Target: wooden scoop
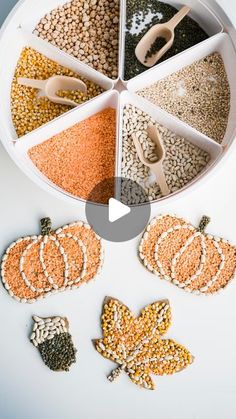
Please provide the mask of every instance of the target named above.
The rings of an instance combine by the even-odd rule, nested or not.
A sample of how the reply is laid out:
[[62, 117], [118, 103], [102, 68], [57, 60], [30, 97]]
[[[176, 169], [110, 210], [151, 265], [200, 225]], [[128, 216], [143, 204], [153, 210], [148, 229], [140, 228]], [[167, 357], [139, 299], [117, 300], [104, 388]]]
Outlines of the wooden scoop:
[[[167, 22], [162, 24], [156, 24], [145, 34], [136, 47], [135, 52], [137, 58], [143, 65], [147, 67], [151, 67], [155, 65], [162, 57], [173, 45], [175, 35], [174, 30], [177, 26], [189, 12], [191, 9], [187, 6], [183, 6], [177, 14], [171, 19]], [[150, 57], [147, 57], [147, 54], [150, 50], [157, 38], [163, 38], [166, 40], [166, 44], [158, 51]]]
[[156, 181], [160, 187], [163, 196], [166, 196], [170, 194], [170, 190], [167, 184], [163, 168], [163, 162], [166, 156], [165, 149], [160, 135], [158, 131], [156, 126], [150, 125], [147, 130], [148, 135], [155, 144], [156, 146], [156, 153], [159, 161], [152, 163], [144, 157], [143, 150], [141, 145], [138, 139], [134, 133], [133, 135], [133, 139], [136, 149], [138, 155], [140, 160], [145, 166], [149, 167], [151, 171], [156, 177]]
[[39, 96], [45, 96], [51, 101], [60, 104], [75, 107], [79, 104], [72, 100], [65, 98], [59, 97], [57, 94], [58, 91], [74, 91], [79, 90], [83, 93], [87, 94], [87, 87], [85, 83], [78, 79], [73, 77], [61, 76], [53, 76], [46, 80], [38, 80], [26, 78], [18, 78], [18, 83], [25, 86], [34, 88], [39, 89]]

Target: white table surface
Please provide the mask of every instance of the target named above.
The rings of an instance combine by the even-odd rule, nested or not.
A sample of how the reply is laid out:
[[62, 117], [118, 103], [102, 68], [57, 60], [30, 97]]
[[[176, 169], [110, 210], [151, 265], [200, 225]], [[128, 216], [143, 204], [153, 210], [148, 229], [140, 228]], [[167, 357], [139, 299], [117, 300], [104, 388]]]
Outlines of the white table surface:
[[[121, 244], [105, 243], [106, 257], [102, 274], [93, 282], [76, 291], [52, 297], [33, 306], [20, 304], [12, 300], [1, 286], [0, 297], [0, 419], [232, 419], [236, 419], [236, 335], [235, 331], [236, 315], [236, 281], [219, 296], [205, 298], [192, 296], [157, 278], [142, 268], [136, 256], [137, 240]], [[157, 387], [156, 391], [150, 392], [138, 388], [124, 375], [111, 385], [105, 378], [114, 365], [100, 356], [92, 346], [91, 339], [101, 336], [99, 319], [103, 300], [106, 295], [119, 298], [137, 313], [145, 305], [158, 299], [169, 298], [173, 309], [173, 324], [167, 335], [186, 345], [195, 356], [195, 363], [185, 371], [172, 377], [154, 377]], [[84, 217], [77, 208], [47, 194], [30, 181], [15, 165], [0, 145], [0, 253], [13, 240], [22, 235], [38, 233], [38, 220], [44, 216], [50, 216], [55, 226]], [[209, 214], [213, 219], [208, 231], [225, 237], [235, 242], [235, 218], [236, 210], [235, 187], [236, 171], [235, 156], [231, 155], [224, 166], [200, 188], [174, 203], [158, 210], [185, 216], [196, 224], [202, 214]], [[53, 373], [44, 366], [37, 351], [26, 338], [30, 334], [31, 316], [36, 313], [43, 316], [56, 314], [67, 316], [70, 321], [72, 334], [78, 350], [78, 360], [69, 373]], [[236, 1], [220, 0], [222, 5], [236, 25]], [[1, 18], [14, 1], [0, 0]]]

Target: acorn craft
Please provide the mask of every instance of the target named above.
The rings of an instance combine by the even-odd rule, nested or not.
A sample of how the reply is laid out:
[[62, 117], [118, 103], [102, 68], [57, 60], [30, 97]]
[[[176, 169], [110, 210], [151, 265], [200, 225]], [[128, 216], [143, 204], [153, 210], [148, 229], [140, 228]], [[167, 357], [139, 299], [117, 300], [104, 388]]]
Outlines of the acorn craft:
[[34, 346], [38, 348], [45, 364], [53, 371], [69, 371], [71, 365], [76, 362], [76, 353], [77, 351], [73, 343], [72, 338], [69, 332], [69, 323], [67, 319], [59, 316], [47, 318], [42, 318], [37, 316], [33, 316], [34, 323], [32, 332], [30, 339]]
[[210, 221], [209, 217], [203, 217], [198, 228], [194, 227], [183, 219], [175, 216], [163, 215], [153, 219], [147, 228], [140, 243], [139, 250], [139, 255], [142, 262], [146, 268], [161, 278], [171, 282], [186, 291], [197, 294], [211, 295], [225, 288], [232, 280], [235, 274], [236, 264], [236, 247], [232, 245], [226, 240], [205, 233], [205, 229]]
[[171, 375], [184, 369], [193, 362], [193, 357], [187, 349], [170, 338], [165, 340], [161, 338], [167, 331], [171, 323], [171, 309], [168, 301], [159, 301], [145, 307], [141, 312], [140, 316], [136, 318], [127, 307], [117, 300], [112, 298], [106, 298], [103, 310], [102, 321], [103, 339], [94, 340], [95, 349], [103, 356], [119, 365], [109, 376], [108, 380], [112, 382], [120, 375], [122, 371], [126, 373], [134, 384], [150, 390], [154, 390], [155, 386], [150, 374], [163, 375]]
[[32, 303], [49, 295], [69, 289], [74, 289], [94, 278], [95, 275], [100, 272], [102, 266], [103, 254], [101, 240], [90, 227], [82, 222], [76, 222], [62, 227], [54, 232], [51, 228], [51, 222], [50, 218], [45, 218], [41, 220], [41, 235], [21, 238], [11, 244], [2, 259], [1, 272], [2, 280], [5, 287], [11, 296], [20, 302], [27, 303]]

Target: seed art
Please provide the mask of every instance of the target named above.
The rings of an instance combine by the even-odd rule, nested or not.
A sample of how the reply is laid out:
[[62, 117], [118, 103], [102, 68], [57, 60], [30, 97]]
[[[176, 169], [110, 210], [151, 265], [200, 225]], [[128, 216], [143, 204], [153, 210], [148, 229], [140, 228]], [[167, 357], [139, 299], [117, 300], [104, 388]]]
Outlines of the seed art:
[[69, 324], [67, 319], [57, 316], [58, 317], [42, 318], [37, 316], [33, 316], [34, 324], [32, 333], [30, 339], [34, 346], [38, 348], [45, 364], [53, 371], [69, 371], [71, 365], [76, 362], [76, 353], [77, 351], [73, 343], [72, 338], [69, 332]]
[[117, 300], [112, 298], [107, 298], [105, 301], [102, 318], [103, 339], [99, 339], [94, 342], [96, 348], [99, 353], [106, 358], [118, 364], [118, 366], [107, 379], [112, 382], [120, 375], [122, 371], [126, 372], [133, 383], [149, 390], [154, 390], [155, 386], [150, 374], [163, 375], [171, 375], [184, 369], [193, 362], [193, 358], [189, 351], [184, 347], [171, 339], [162, 340], [162, 336], [166, 333], [170, 326], [171, 322], [171, 309], [168, 301], [159, 301], [145, 307], [141, 312], [140, 316], [136, 318], [127, 307]]
[[236, 267], [236, 247], [232, 245], [226, 240], [205, 233], [204, 231], [210, 220], [208, 217], [203, 217], [198, 228], [194, 227], [183, 219], [168, 215], [163, 215], [153, 219], [147, 228], [144, 234], [139, 247], [139, 255], [142, 262], [146, 268], [161, 278], [173, 283], [188, 292], [196, 294], [210, 295], [220, 291], [226, 287], [234, 278]]
[[1, 272], [2, 280], [5, 287], [11, 296], [20, 302], [27, 303], [32, 303], [47, 296], [70, 289], [75, 289], [94, 278], [100, 271], [102, 266], [103, 254], [101, 240], [94, 232], [89, 225], [82, 222], [76, 222], [62, 227], [55, 231], [51, 231], [51, 221], [49, 218], [41, 219], [41, 234], [38, 236], [30, 236], [19, 239], [10, 245], [2, 259]]

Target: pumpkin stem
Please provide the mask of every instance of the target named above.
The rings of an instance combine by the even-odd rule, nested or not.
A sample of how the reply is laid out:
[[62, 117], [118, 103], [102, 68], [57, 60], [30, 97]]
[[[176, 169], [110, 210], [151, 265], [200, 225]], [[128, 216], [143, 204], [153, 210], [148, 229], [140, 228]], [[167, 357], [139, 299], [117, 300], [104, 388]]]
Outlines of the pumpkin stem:
[[49, 217], [45, 217], [47, 218], [44, 218], [40, 220], [41, 230], [41, 234], [44, 236], [49, 235], [51, 231], [52, 226], [51, 219]]
[[122, 369], [123, 368], [119, 367], [115, 369], [114, 369], [108, 377], [107, 377], [110, 382], [112, 382], [119, 377], [122, 371]]
[[205, 233], [204, 232], [207, 226], [210, 222], [211, 221], [210, 217], [206, 216], [203, 216], [200, 222], [198, 229], [201, 233]]

